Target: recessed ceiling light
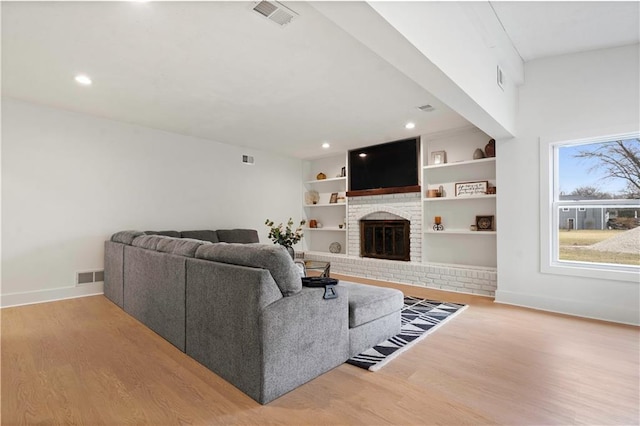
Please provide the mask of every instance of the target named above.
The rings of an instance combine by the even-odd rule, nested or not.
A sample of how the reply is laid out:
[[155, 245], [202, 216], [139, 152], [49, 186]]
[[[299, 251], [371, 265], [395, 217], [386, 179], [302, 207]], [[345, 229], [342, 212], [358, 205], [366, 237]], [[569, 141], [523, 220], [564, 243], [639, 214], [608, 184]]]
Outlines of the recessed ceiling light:
[[326, 142], [322, 144], [322, 148], [327, 149], [330, 147], [330, 144]]
[[360, 152], [359, 157], [363, 158], [367, 156], [367, 154], [365, 153], [361, 153]]
[[405, 124], [405, 128], [407, 129], [411, 129], [415, 128], [415, 123], [411, 122], [409, 122]]
[[88, 76], [84, 75], [78, 75], [75, 77], [75, 81], [80, 84], [82, 85], [86, 85], [87, 86], [92, 84], [92, 81]]

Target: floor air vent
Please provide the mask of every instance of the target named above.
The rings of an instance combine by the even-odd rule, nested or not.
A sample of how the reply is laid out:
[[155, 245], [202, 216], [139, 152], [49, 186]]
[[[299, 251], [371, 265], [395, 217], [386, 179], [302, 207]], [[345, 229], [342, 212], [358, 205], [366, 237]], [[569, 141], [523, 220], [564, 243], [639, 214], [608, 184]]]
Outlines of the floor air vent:
[[261, 1], [252, 9], [281, 26], [287, 25], [297, 14], [290, 9], [286, 7], [278, 2], [274, 1]]
[[95, 282], [104, 282], [104, 270], [99, 270], [95, 271], [76, 272], [76, 285], [80, 285], [87, 284]]

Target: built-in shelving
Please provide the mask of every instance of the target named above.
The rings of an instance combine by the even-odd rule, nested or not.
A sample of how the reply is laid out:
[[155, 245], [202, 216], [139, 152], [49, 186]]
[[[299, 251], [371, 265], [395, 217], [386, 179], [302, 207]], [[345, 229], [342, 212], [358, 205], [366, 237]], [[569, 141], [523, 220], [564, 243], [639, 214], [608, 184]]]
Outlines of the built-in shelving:
[[346, 181], [346, 177], [337, 177], [333, 178], [331, 178], [316, 180], [312, 180], [306, 181], [303, 183], [308, 184], [315, 184], [320, 183], [335, 182]]
[[[455, 197], [456, 183], [486, 181], [489, 187], [496, 186], [496, 157], [472, 159], [476, 148], [484, 149], [490, 137], [478, 129], [468, 129], [431, 136], [421, 136], [421, 186], [422, 234], [422, 262], [432, 264], [462, 265], [492, 268], [497, 267], [497, 231], [499, 224], [496, 215], [497, 194], [483, 194]], [[333, 242], [338, 242], [342, 248], [341, 256], [352, 255], [357, 257], [359, 253], [347, 253], [349, 236], [353, 230], [337, 226], [346, 222], [350, 205], [358, 204], [354, 199], [347, 197], [348, 179], [341, 172], [347, 161], [347, 153], [303, 162], [302, 214], [307, 223], [312, 219], [322, 224], [322, 228], [305, 228], [303, 243], [305, 252], [311, 254], [336, 256], [328, 249]], [[477, 216], [493, 216], [493, 231], [471, 231], [469, 226], [476, 225]], [[447, 164], [429, 164], [433, 153], [446, 151]], [[304, 196], [307, 191], [318, 191], [319, 199], [318, 204], [306, 204]], [[435, 216], [440, 216], [445, 229], [441, 231], [432, 231]], [[444, 197], [426, 198], [429, 189], [442, 189]], [[337, 192], [339, 197], [346, 196], [345, 202], [330, 203], [331, 195]], [[319, 180], [314, 177], [323, 172], [329, 178]]]
[[304, 231], [312, 231], [316, 232], [321, 231], [332, 231], [345, 232], [346, 230], [346, 228], [332, 227], [324, 227], [324, 226], [320, 228], [304, 228]]
[[431, 169], [444, 168], [462, 166], [467, 166], [473, 164], [478, 164], [490, 162], [495, 162], [495, 157], [491, 157], [489, 158], [485, 158], [473, 160], [466, 160], [449, 163], [438, 164], [434, 165], [427, 165], [422, 168], [424, 169]]
[[[497, 267], [496, 238], [498, 225], [496, 215], [496, 194], [480, 194], [455, 197], [456, 183], [487, 181], [488, 187], [496, 186], [495, 157], [472, 159], [475, 149], [483, 149], [491, 137], [476, 129], [432, 138], [423, 138], [422, 153], [423, 157], [422, 180], [424, 190], [423, 195], [423, 261], [430, 263], [464, 264], [491, 267]], [[476, 224], [477, 216], [493, 216], [494, 231], [472, 231], [469, 227]], [[441, 164], [429, 164], [433, 153], [444, 151], [448, 162]], [[435, 217], [439, 217], [444, 227], [443, 231], [434, 231], [432, 228]], [[445, 197], [426, 197], [428, 190], [443, 190]]]
[[496, 235], [496, 231], [474, 231], [462, 229], [447, 229], [440, 231], [428, 230], [423, 233], [428, 234], [455, 234], [476, 235]]
[[485, 194], [483, 195], [472, 195], [461, 197], [441, 197], [423, 198], [423, 201], [427, 202], [444, 201], [461, 201], [475, 199], [485, 199], [496, 198], [496, 194]]
[[[347, 244], [346, 231], [346, 225], [342, 229], [337, 225], [344, 224], [347, 213], [347, 201], [346, 197], [347, 177], [341, 175], [346, 164], [346, 154], [341, 154], [336, 156], [323, 158], [303, 163], [303, 197], [302, 214], [307, 223], [312, 219], [324, 225], [320, 228], [305, 228], [303, 243], [307, 251], [335, 255], [328, 250], [332, 243], [337, 242], [342, 246], [342, 253], [346, 255]], [[305, 193], [312, 190], [318, 192], [319, 199], [317, 204], [305, 204]], [[330, 203], [331, 195], [337, 193], [340, 201], [336, 203]], [[313, 179], [320, 173], [326, 174], [327, 179]]]

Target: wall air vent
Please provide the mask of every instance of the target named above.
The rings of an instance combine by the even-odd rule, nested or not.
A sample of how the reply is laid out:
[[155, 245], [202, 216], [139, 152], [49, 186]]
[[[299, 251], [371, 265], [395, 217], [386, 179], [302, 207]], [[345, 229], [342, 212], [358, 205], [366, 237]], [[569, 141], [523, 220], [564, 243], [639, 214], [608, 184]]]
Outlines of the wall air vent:
[[497, 66], [497, 83], [500, 88], [504, 91], [504, 83], [505, 77], [503, 71], [500, 67], [501, 66]]
[[252, 156], [246, 155], [242, 155], [242, 163], [249, 165], [253, 165], [255, 164], [254, 157]]
[[287, 25], [292, 19], [298, 15], [298, 14], [280, 3], [275, 1], [261, 1], [252, 9], [281, 26]]

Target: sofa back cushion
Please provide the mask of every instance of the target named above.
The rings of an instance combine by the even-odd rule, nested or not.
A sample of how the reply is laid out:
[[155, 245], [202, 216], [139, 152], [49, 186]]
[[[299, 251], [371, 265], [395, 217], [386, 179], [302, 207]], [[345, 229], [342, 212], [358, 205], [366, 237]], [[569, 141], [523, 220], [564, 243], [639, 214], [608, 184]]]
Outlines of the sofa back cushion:
[[276, 245], [248, 244], [220, 243], [219, 244], [203, 245], [198, 248], [194, 257], [224, 263], [260, 268], [268, 270], [284, 296], [290, 296], [302, 291], [302, 284], [298, 270], [290, 256], [284, 247]]
[[127, 230], [129, 231], [121, 231], [116, 233], [112, 235], [110, 240], [113, 242], [123, 243], [124, 244], [131, 245], [133, 240], [138, 237], [146, 233], [139, 231]]
[[192, 231], [181, 231], [181, 237], [211, 242], [212, 243], [216, 243], [220, 242], [217, 235], [217, 232], [213, 230], [196, 230]]
[[[185, 336], [186, 310], [185, 305], [186, 269], [187, 258], [150, 250], [146, 250], [136, 247], [124, 246], [124, 274], [123, 309], [181, 350], [185, 351]], [[149, 236], [155, 238], [167, 238], [165, 237]]]
[[146, 236], [147, 235], [158, 235], [171, 237], [176, 238], [180, 238], [181, 236], [180, 232], [171, 230], [166, 230], [168, 231], [145, 231]]
[[160, 252], [170, 253], [176, 255], [190, 257], [194, 258], [197, 248], [204, 244], [211, 244], [210, 242], [185, 238], [171, 238], [167, 237], [157, 241], [156, 250]]
[[157, 246], [159, 242], [166, 239], [170, 239], [170, 237], [163, 236], [159, 235], [143, 235], [134, 239], [131, 244], [133, 246], [151, 250], [157, 250]]
[[259, 243], [259, 237], [257, 231], [253, 229], [233, 229], [231, 230], [217, 230], [217, 236], [220, 242], [231, 243]]

